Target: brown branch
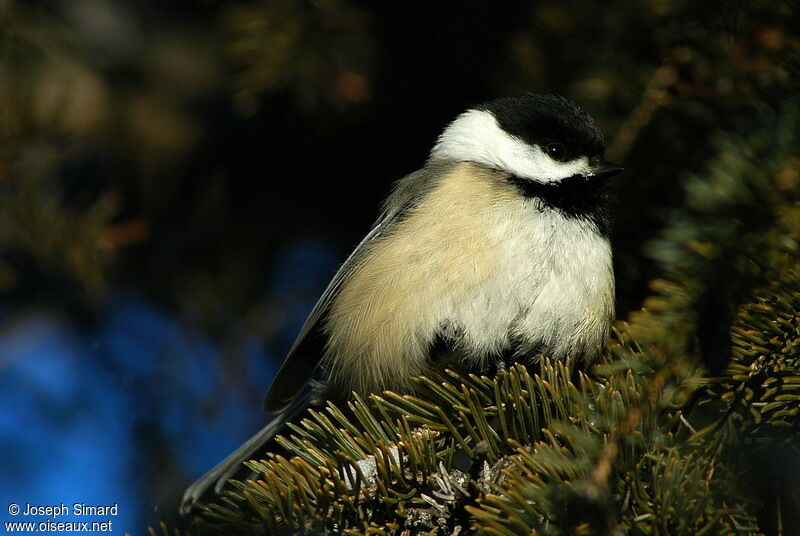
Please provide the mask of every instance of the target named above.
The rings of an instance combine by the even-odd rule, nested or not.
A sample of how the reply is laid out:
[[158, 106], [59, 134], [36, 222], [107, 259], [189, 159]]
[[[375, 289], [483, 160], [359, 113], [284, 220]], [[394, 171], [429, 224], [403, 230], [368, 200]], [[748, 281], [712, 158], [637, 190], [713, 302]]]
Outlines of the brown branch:
[[623, 122], [616, 133], [608, 148], [608, 154], [612, 160], [622, 161], [630, 150], [643, 129], [649, 124], [657, 110], [669, 101], [669, 95], [668, 91], [679, 79], [677, 70], [672, 59], [666, 59], [653, 73], [645, 88], [640, 101]]

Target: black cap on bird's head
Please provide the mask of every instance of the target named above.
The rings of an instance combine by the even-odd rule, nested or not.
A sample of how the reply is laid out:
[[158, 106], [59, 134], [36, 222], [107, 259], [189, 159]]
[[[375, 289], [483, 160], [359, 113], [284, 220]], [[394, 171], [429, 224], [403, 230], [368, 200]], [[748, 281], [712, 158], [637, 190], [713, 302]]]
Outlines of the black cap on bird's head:
[[572, 101], [561, 96], [528, 94], [526, 95], [501, 98], [478, 106], [477, 108], [490, 112], [504, 131], [530, 144], [545, 148], [549, 145], [561, 144], [564, 148], [556, 154], [558, 160], [567, 161], [580, 156], [600, 159], [604, 156], [605, 148], [602, 134], [588, 114]]

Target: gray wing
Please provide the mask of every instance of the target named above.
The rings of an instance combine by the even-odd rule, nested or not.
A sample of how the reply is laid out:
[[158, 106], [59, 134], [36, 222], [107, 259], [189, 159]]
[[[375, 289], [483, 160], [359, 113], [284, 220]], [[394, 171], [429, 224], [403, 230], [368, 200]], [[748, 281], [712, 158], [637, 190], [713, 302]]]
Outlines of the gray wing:
[[384, 204], [383, 210], [375, 225], [358, 245], [335, 275], [311, 312], [268, 391], [265, 400], [265, 409], [273, 413], [283, 410], [302, 391], [319, 365], [325, 350], [326, 336], [323, 329], [324, 319], [339, 291], [357, 266], [368, 245], [386, 234], [439, 183], [439, 179], [456, 163], [448, 161], [428, 161], [425, 167], [405, 177], [397, 182], [393, 191]]
[[306, 410], [311, 405], [308, 397], [298, 398], [298, 400], [269, 423], [223, 460], [194, 483], [185, 491], [180, 508], [181, 515], [189, 515], [196, 505], [208, 498], [213, 494], [220, 495], [224, 487], [230, 479], [244, 480], [249, 479], [255, 479], [258, 475], [245, 466], [244, 462], [258, 457], [266, 450], [277, 435], [282, 432], [286, 423], [296, 421]]

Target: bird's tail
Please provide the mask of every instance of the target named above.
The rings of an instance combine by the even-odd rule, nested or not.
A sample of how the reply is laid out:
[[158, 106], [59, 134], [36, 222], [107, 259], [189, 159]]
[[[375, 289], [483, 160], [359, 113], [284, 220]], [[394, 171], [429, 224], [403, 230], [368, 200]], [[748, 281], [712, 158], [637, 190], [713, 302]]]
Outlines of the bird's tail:
[[187, 488], [183, 496], [180, 508], [181, 515], [187, 515], [199, 504], [212, 495], [220, 495], [229, 479], [236, 478], [241, 480], [254, 477], [254, 473], [243, 464], [265, 452], [278, 433], [282, 431], [286, 423], [294, 420], [310, 406], [310, 397], [306, 395], [297, 398], [293, 404], [280, 413], [268, 424], [222, 461]]

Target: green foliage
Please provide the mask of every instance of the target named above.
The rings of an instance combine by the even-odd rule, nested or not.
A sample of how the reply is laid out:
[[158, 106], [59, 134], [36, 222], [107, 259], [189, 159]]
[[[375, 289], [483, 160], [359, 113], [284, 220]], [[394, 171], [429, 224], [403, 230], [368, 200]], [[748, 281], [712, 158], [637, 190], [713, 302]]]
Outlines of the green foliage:
[[726, 434], [730, 442], [743, 441], [756, 444], [771, 444], [777, 440], [786, 441], [796, 440], [800, 427], [800, 375], [800, 315], [800, 276], [795, 265], [779, 276], [765, 292], [759, 294], [754, 302], [745, 304], [739, 311], [736, 325], [732, 328], [733, 360], [721, 376], [708, 379], [708, 393], [714, 397], [707, 401], [722, 405], [717, 411], [722, 414], [712, 425], [698, 432], [698, 436], [717, 427], [727, 427]]
[[[577, 385], [570, 380], [574, 373], [566, 364], [543, 362], [541, 375], [531, 375], [519, 364], [496, 378], [462, 376], [454, 373], [421, 380], [418, 396], [387, 393], [351, 403], [353, 418], [347, 418], [333, 406], [310, 414], [281, 445], [296, 456], [290, 459], [277, 456], [250, 464], [264, 479], [239, 483], [223, 502], [210, 507], [198, 529], [247, 534], [293, 526], [298, 533], [394, 534], [406, 529], [434, 534], [449, 534], [461, 523], [488, 534], [529, 534], [533, 529], [542, 534], [603, 533], [620, 528], [635, 528], [647, 534], [663, 526], [672, 534], [695, 534], [706, 527], [718, 533], [751, 527], [747, 533], [756, 534], [755, 521], [747, 512], [748, 500], [737, 493], [733, 481], [716, 468], [718, 450], [706, 451], [707, 444], [692, 447], [684, 445], [688, 433], [677, 412], [658, 401], [652, 409], [646, 395], [653, 372], [616, 367], [617, 372], [594, 380], [579, 372]], [[630, 408], [651, 409], [631, 434], [622, 438], [615, 424], [630, 418]], [[612, 463], [608, 481], [597, 481], [606, 446], [619, 441], [620, 455]], [[458, 457], [468, 457], [468, 466], [459, 468]]]

